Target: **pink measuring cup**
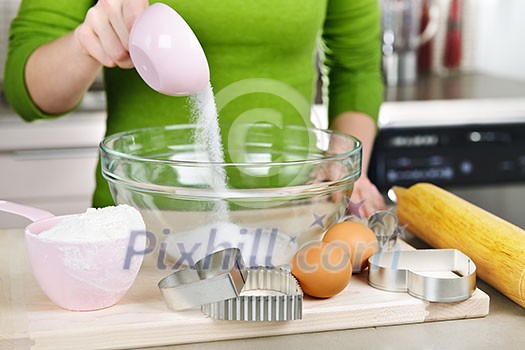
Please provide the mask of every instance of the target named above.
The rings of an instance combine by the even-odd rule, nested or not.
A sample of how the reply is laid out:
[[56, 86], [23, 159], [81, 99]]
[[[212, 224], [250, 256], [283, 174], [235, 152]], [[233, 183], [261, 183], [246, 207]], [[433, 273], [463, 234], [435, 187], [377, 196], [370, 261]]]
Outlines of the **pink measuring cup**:
[[[123, 297], [133, 283], [142, 264], [143, 256], [134, 256], [126, 269], [124, 265], [130, 242], [129, 237], [116, 239], [85, 242], [73, 241], [62, 241], [39, 237], [40, 233], [50, 228], [71, 215], [57, 216], [43, 210], [11, 202], [0, 200], [0, 211], [12, 213], [25, 217], [34, 222], [25, 227], [25, 240], [28, 256], [33, 274], [41, 288], [53, 303], [65, 309], [76, 311], [85, 311], [101, 309], [114, 305]], [[143, 252], [146, 242], [144, 236], [134, 241], [134, 250]]]
[[135, 22], [130, 32], [129, 49], [131, 60], [142, 79], [153, 89], [163, 94], [175, 96], [187, 96], [195, 93], [203, 89], [209, 84], [210, 78], [209, 66], [204, 52], [200, 43], [191, 28], [177, 12], [167, 5], [160, 3], [155, 3], [147, 8]]

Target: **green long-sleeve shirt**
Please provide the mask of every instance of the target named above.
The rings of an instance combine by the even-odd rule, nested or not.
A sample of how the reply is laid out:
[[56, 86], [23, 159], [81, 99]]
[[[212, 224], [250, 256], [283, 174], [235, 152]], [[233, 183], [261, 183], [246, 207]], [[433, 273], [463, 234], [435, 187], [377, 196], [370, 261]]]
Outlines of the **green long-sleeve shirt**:
[[[173, 7], [188, 23], [202, 44], [210, 66], [211, 82], [216, 93], [239, 82], [246, 82], [229, 91], [237, 97], [220, 110], [220, 120], [234, 120], [245, 112], [256, 108], [278, 110], [286, 124], [306, 124], [304, 116], [309, 112], [295, 107], [293, 92], [297, 92], [310, 104], [313, 99], [316, 74], [315, 53], [322, 41], [326, 76], [329, 82], [328, 95], [329, 119], [347, 111], [363, 112], [376, 119], [382, 98], [382, 85], [380, 73], [380, 15], [377, 0], [166, 0], [162, 2]], [[27, 121], [57, 116], [44, 114], [32, 101], [25, 85], [24, 72], [27, 59], [36, 48], [71, 31], [83, 21], [87, 10], [96, 2], [91, 0], [23, 0], [19, 13], [12, 23], [4, 86], [7, 98], [15, 110]], [[108, 116], [106, 134], [137, 128], [188, 122], [189, 115], [187, 98], [165, 96], [150, 89], [141, 79], [135, 70], [112, 68], [104, 71]], [[113, 203], [105, 180], [97, 169], [97, 188], [94, 195], [94, 206], [109, 205]], [[290, 89], [281, 90], [271, 84], [264, 88], [257, 85], [260, 80], [245, 81], [254, 78], [267, 78], [286, 84]], [[50, 84], [60, 84], [60, 81], [50, 80]]]

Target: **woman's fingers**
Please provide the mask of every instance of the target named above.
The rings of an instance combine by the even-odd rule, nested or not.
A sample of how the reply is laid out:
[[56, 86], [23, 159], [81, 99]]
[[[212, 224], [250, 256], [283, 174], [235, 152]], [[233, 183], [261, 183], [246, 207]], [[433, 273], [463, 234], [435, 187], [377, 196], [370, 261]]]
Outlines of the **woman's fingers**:
[[96, 23], [95, 31], [99, 37], [102, 45], [107, 55], [111, 57], [115, 65], [124, 68], [132, 68], [133, 66], [131, 62], [130, 57], [128, 52], [120, 40], [110, 23], [108, 19], [103, 21]]
[[[361, 175], [355, 183], [350, 199], [353, 205], [353, 211], [360, 211], [356, 215], [358, 214], [362, 217], [368, 217], [377, 211], [386, 210], [386, 204], [383, 196], [374, 184], [370, 181], [366, 175]], [[341, 179], [349, 174], [347, 167], [339, 163], [332, 163], [328, 164], [324, 164], [315, 168], [310, 174], [310, 179], [307, 184], [330, 181], [336, 181]], [[331, 197], [332, 201], [336, 203], [342, 200], [343, 193], [339, 192], [334, 192]]]
[[368, 217], [377, 211], [384, 210], [386, 209], [384, 198], [375, 185], [363, 174], [356, 182], [354, 186], [354, 190], [351, 196], [351, 201], [354, 203], [362, 203], [359, 209], [360, 215], [364, 217]]
[[86, 54], [90, 56], [104, 66], [114, 66], [113, 60], [108, 56], [103, 48], [101, 43], [98, 37], [92, 29], [92, 28], [82, 23], [75, 31], [75, 35], [82, 48], [85, 50]]
[[132, 27], [136, 20], [148, 6], [148, 0], [134, 0], [132, 1], [124, 1], [122, 8], [123, 21], [126, 26], [128, 33], [130, 32]]
[[120, 1], [105, 1], [107, 11], [110, 24], [117, 36], [123, 47], [128, 51], [129, 49], [129, 30], [125, 22], [124, 17], [123, 10], [124, 4]]
[[133, 65], [129, 55], [129, 33], [135, 21], [148, 5], [148, 0], [135, 0], [131, 1], [121, 0], [99, 0], [96, 5], [88, 11], [84, 23], [77, 30], [77, 38], [82, 46], [87, 52], [91, 56], [104, 66], [109, 67], [132, 68]]

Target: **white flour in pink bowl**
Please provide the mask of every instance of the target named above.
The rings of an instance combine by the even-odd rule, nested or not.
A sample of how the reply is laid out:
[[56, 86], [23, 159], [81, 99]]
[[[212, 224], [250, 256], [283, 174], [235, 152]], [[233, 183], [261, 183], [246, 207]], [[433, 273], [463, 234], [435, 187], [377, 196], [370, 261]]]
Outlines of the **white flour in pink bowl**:
[[143, 257], [133, 252], [144, 252], [146, 242], [145, 225], [141, 215], [136, 209], [126, 205], [89, 210], [82, 214], [50, 218], [38, 221], [28, 226], [25, 233], [26, 244], [33, 273], [41, 288], [54, 303], [63, 308], [76, 311], [84, 311], [102, 309], [116, 304], [133, 284], [142, 263]]

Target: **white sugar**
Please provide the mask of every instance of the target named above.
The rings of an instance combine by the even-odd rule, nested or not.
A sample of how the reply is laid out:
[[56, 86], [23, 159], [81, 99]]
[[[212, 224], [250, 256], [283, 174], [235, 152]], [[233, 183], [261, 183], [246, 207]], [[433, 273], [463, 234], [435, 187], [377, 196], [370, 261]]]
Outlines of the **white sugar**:
[[117, 205], [98, 209], [90, 208], [84, 213], [67, 217], [51, 228], [38, 234], [40, 238], [65, 242], [90, 242], [128, 238], [133, 230], [142, 232], [146, 229], [141, 215], [136, 209], [126, 205]]
[[220, 163], [224, 163], [224, 156], [222, 143], [220, 133], [220, 128], [218, 122], [218, 113], [213, 92], [212, 86], [208, 85], [206, 88], [195, 94], [190, 97], [190, 103], [193, 108], [192, 113], [193, 121], [198, 127], [194, 136], [194, 142], [199, 146], [203, 147], [208, 153], [209, 158], [211, 162]]
[[[192, 109], [192, 118], [197, 127], [194, 136], [194, 140], [197, 150], [204, 150], [207, 155], [210, 162], [218, 165], [211, 165], [211, 174], [209, 186], [213, 190], [217, 192], [222, 192], [227, 189], [227, 180], [224, 168], [218, 164], [224, 163], [224, 154], [218, 118], [218, 113], [211, 83], [206, 88], [195, 94], [190, 97], [190, 102]], [[219, 200], [215, 204], [212, 214], [216, 216], [217, 219], [227, 221], [229, 220], [228, 206], [226, 202]]]
[[240, 249], [245, 264], [250, 267], [261, 266], [276, 266], [285, 264], [291, 261], [298, 248], [298, 244], [291, 236], [276, 229], [260, 228], [244, 228], [229, 222], [215, 222], [217, 223], [199, 226], [187, 231], [182, 231], [170, 236], [166, 239], [167, 245], [167, 253], [176, 264], [181, 263], [187, 265], [191, 265], [208, 255], [221, 249], [236, 247]]

